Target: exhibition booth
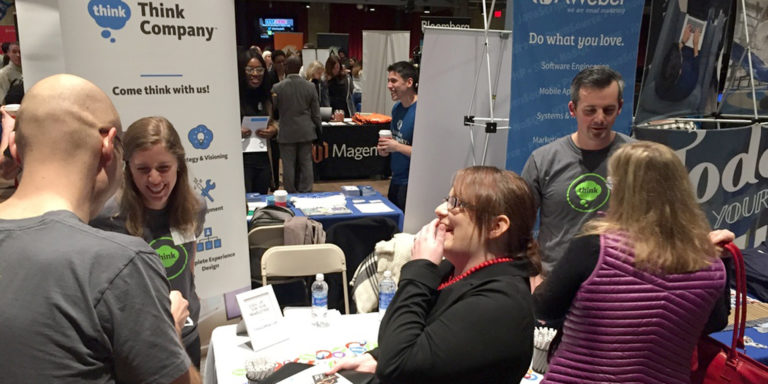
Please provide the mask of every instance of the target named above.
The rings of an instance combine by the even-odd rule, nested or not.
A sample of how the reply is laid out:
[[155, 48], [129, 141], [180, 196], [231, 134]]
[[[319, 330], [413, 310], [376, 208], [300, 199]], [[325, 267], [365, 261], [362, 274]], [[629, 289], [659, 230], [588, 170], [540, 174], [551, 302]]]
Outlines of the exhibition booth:
[[[582, 69], [605, 64], [621, 73], [625, 83], [622, 111], [612, 127], [615, 131], [667, 145], [682, 159], [711, 228], [731, 230], [740, 248], [755, 248], [768, 238], [768, 90], [767, 61], [768, 13], [759, 0], [651, 1], [643, 79], [636, 79], [643, 8], [642, 1], [558, 2], [544, 1], [508, 2], [507, 30], [425, 27], [406, 214], [377, 192], [348, 196], [335, 208], [291, 206], [295, 214], [319, 221], [327, 229], [335, 223], [368, 217], [385, 217], [394, 221], [402, 232], [415, 233], [435, 216], [434, 207], [443, 201], [457, 171], [471, 165], [490, 165], [520, 173], [533, 150], [573, 132], [576, 123], [568, 108], [571, 78]], [[236, 296], [252, 289], [247, 222], [254, 210], [273, 201], [270, 196], [244, 193], [237, 74], [221, 68], [237, 68], [233, 3], [197, 2], [183, 4], [184, 18], [168, 18], [148, 11], [141, 1], [101, 0], [96, 8], [61, 1], [16, 3], [27, 87], [54, 73], [71, 73], [90, 80], [111, 97], [125, 126], [144, 116], [168, 117], [182, 136], [195, 192], [207, 201], [204, 235], [198, 238], [194, 277], [201, 303], [200, 330], [212, 335], [208, 349], [206, 383], [246, 383], [244, 362], [257, 357], [247, 333], [237, 329]], [[316, 180], [363, 180], [388, 177], [390, 161], [375, 151], [380, 131], [390, 124], [357, 124], [348, 122], [326, 122], [312, 152]], [[284, 316], [295, 337], [279, 351], [279, 362], [328, 363], [345, 356], [360, 355], [376, 346], [379, 323], [377, 314], [334, 314], [332, 326], [320, 338], [304, 312]], [[410, 33], [401, 31], [362, 31], [364, 112], [391, 113], [393, 102], [386, 87], [386, 65], [409, 58]], [[747, 333], [754, 342], [745, 352], [765, 363], [768, 339], [759, 321], [751, 321]], [[669, 85], [665, 73], [670, 46], [692, 51], [677, 74], [686, 78]], [[335, 194], [292, 194], [294, 204], [302, 198], [325, 198]], [[542, 373], [531, 370], [522, 383], [541, 381]], [[662, 123], [698, 128], [690, 130], [659, 129]], [[687, 29], [700, 31], [696, 39], [684, 33]], [[600, 188], [610, 195], [610, 185], [604, 179]], [[725, 341], [733, 334], [726, 331], [717, 337]], [[316, 49], [312, 54], [316, 59], [325, 54]], [[110, 13], [110, 7], [129, 11]]]

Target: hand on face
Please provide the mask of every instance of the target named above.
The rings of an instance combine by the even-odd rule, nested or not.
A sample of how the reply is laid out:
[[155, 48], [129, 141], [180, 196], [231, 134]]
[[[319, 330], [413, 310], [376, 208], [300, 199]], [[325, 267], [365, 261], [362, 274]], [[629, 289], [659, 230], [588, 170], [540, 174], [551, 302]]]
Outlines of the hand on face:
[[446, 230], [446, 226], [442, 223], [438, 223], [438, 219], [435, 219], [420, 230], [416, 237], [413, 248], [412, 255], [412, 260], [421, 259], [425, 259], [437, 264], [441, 262], [443, 254]]

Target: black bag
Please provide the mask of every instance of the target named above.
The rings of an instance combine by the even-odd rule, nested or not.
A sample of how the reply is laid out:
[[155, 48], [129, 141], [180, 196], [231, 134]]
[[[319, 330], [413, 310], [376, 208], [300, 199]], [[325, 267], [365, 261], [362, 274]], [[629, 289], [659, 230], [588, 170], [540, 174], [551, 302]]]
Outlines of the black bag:
[[11, 83], [2, 104], [20, 104], [23, 98], [25, 93], [24, 88], [24, 84], [23, 79], [20, 78], [15, 80]]
[[273, 225], [282, 225], [287, 219], [295, 216], [294, 212], [288, 208], [274, 205], [270, 205], [257, 209], [254, 213], [249, 223], [248, 227], [249, 231], [257, 227]]

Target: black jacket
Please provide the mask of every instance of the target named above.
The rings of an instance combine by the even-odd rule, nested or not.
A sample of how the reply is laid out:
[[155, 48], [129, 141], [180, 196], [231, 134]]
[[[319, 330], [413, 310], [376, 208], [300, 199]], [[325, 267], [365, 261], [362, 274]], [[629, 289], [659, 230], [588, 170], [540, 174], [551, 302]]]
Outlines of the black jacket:
[[481, 269], [440, 291], [436, 290], [438, 285], [452, 274], [453, 267], [447, 260], [438, 266], [426, 260], [415, 260], [403, 265], [397, 293], [381, 322], [379, 333], [379, 347], [371, 353], [377, 360], [376, 378], [385, 383], [519, 383], [527, 371], [532, 357], [534, 320], [532, 302], [529, 285], [529, 264], [526, 260], [498, 263]]

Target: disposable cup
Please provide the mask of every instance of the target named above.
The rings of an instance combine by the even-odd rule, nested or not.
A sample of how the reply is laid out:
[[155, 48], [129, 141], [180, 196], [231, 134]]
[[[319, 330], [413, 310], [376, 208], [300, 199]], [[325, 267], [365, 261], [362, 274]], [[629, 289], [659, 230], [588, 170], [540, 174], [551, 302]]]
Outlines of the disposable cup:
[[287, 205], [287, 198], [288, 196], [287, 191], [283, 190], [276, 190], [274, 193], [275, 205], [280, 206], [286, 207]]
[[392, 138], [392, 134], [390, 130], [380, 130], [379, 133], [379, 137], [384, 138]]
[[20, 104], [6, 104], [5, 107], [6, 112], [13, 117], [16, 117], [16, 114], [20, 106]]

